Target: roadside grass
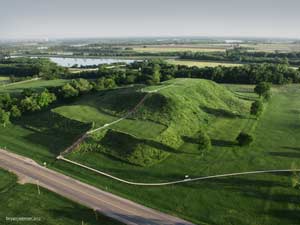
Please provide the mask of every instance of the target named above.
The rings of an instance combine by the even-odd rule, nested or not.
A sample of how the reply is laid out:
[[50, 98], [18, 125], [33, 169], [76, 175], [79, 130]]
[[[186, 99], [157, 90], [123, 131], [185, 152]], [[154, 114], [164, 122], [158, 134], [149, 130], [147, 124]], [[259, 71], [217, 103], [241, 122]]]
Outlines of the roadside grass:
[[[107, 155], [96, 152], [74, 152], [69, 158], [95, 168], [122, 178], [138, 182], [157, 182], [181, 179], [186, 175], [193, 177], [254, 170], [300, 168], [300, 162], [299, 146], [300, 120], [299, 114], [300, 102], [300, 85], [288, 85], [274, 88], [273, 95], [264, 112], [259, 120], [251, 120], [247, 117], [223, 117], [211, 115], [211, 126], [207, 126], [207, 131], [213, 140], [213, 148], [209, 151], [199, 152], [195, 137], [191, 134], [184, 138], [185, 142], [181, 146], [179, 152], [171, 152], [169, 157], [162, 162], [149, 167], [134, 166]], [[298, 187], [292, 187], [291, 174], [271, 174], [243, 176], [210, 180], [164, 187], [139, 187], [126, 185], [64, 162], [52, 160], [49, 167], [88, 183], [146, 205], [190, 220], [197, 224], [248, 225], [282, 225], [299, 224], [300, 194]], [[19, 124], [13, 124], [8, 129], [0, 128], [0, 143], [6, 142], [7, 148], [21, 154], [35, 159], [39, 158], [39, 162], [52, 158], [59, 150], [52, 154], [48, 145], [52, 137], [42, 140], [45, 144], [38, 144], [26, 140], [26, 132], [32, 132]], [[240, 147], [235, 144], [235, 137], [240, 131], [248, 128], [249, 121], [254, 123], [256, 128], [251, 131], [255, 139], [254, 143], [248, 147]], [[242, 98], [247, 98], [253, 93], [247, 93], [243, 85], [235, 86]], [[167, 88], [163, 90], [165, 95], [173, 95], [172, 89]], [[178, 96], [190, 91], [188, 87], [178, 92]], [[53, 137], [64, 139], [64, 134], [58, 133]], [[53, 145], [57, 147], [61, 144], [54, 141]], [[23, 123], [31, 123], [28, 117]], [[36, 115], [31, 117], [31, 121], [35, 119]], [[120, 116], [125, 109], [119, 112]]]
[[[21, 185], [16, 183], [17, 179], [14, 175], [1, 169], [0, 170], [0, 215], [0, 224], [10, 225], [15, 224], [55, 225], [76, 225], [80, 224], [89, 225], [103, 224], [104, 225], [116, 225], [120, 223], [97, 213], [97, 218], [94, 211], [62, 197], [41, 187], [39, 196], [37, 186], [32, 184]], [[19, 222], [6, 220], [7, 217], [19, 218], [22, 217], [32, 217], [37, 219], [39, 221], [21, 221]]]
[[46, 88], [52, 87], [61, 86], [67, 82], [68, 82], [68, 80], [60, 79], [56, 79], [54, 80], [39, 80], [23, 83], [17, 84], [19, 83], [8, 85], [10, 86], [0, 86], [0, 94], [3, 93], [9, 93], [16, 94], [20, 93], [26, 88], [31, 88], [43, 90], [41, 89]]
[[0, 147], [5, 148], [38, 161], [39, 162], [50, 162], [54, 161], [56, 156], [67, 147], [73, 143], [79, 135], [89, 129], [90, 125], [81, 123], [77, 121], [71, 120], [63, 117], [58, 114], [48, 111], [28, 115], [24, 115], [18, 120], [9, 125], [5, 128], [0, 128]]
[[171, 59], [167, 60], [169, 63], [177, 65], [183, 65], [191, 67], [193, 66], [200, 67], [213, 67], [222, 66], [231, 67], [236, 66], [240, 66], [243, 64], [233, 63], [220, 62], [208, 61], [202, 61], [184, 60], [174, 59]]

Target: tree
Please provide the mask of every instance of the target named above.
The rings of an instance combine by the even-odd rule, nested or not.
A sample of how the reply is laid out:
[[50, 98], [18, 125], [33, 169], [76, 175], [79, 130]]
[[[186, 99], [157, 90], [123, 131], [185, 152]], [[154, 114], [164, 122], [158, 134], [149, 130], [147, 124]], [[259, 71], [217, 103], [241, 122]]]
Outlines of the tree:
[[262, 101], [256, 101], [252, 103], [250, 111], [251, 115], [260, 116], [263, 110], [263, 105]]
[[10, 123], [10, 113], [5, 111], [4, 110], [0, 108], [0, 125], [3, 125], [1, 126], [6, 127], [6, 125]]
[[239, 145], [242, 146], [249, 146], [253, 141], [253, 137], [249, 134], [242, 132], [241, 131], [236, 139]]
[[41, 93], [37, 95], [37, 104], [42, 108], [47, 106], [56, 100], [56, 98], [55, 94], [51, 93], [46, 89], [47, 90], [45, 90]]
[[32, 96], [35, 92], [36, 91], [32, 88], [25, 88], [27, 89], [23, 89], [22, 94], [24, 97], [28, 97]]
[[260, 82], [260, 83], [256, 85], [254, 89], [255, 93], [257, 93], [261, 98], [261, 96], [265, 96], [269, 95], [270, 90], [271, 86], [269, 83], [265, 82]]
[[198, 132], [198, 142], [199, 150], [206, 150], [204, 149], [209, 150], [211, 147], [211, 142], [210, 138], [205, 132], [201, 130], [201, 131]]
[[21, 116], [21, 112], [19, 108], [17, 107], [19, 106], [13, 105], [11, 108], [10, 113], [11, 111], [11, 116], [15, 118], [17, 118]]
[[94, 85], [94, 89], [97, 91], [103, 90], [104, 88], [104, 79], [106, 78], [103, 77], [98, 79], [97, 80]]
[[37, 102], [37, 98], [34, 96], [30, 96], [32, 97], [26, 97], [26, 98], [21, 100], [20, 104], [22, 111], [27, 111], [32, 112], [39, 111], [41, 108]]
[[104, 81], [104, 87], [110, 89], [108, 88], [113, 88], [117, 85], [116, 84], [114, 80], [110, 78], [106, 78]]
[[88, 80], [80, 78], [81, 79], [73, 80], [72, 80], [71, 84], [73, 88], [74, 88], [80, 92], [78, 93], [85, 93], [90, 91], [93, 87], [92, 85]]
[[64, 98], [69, 98], [78, 96], [79, 92], [79, 91], [74, 88], [71, 84], [68, 83], [64, 85], [61, 90], [62, 94]]

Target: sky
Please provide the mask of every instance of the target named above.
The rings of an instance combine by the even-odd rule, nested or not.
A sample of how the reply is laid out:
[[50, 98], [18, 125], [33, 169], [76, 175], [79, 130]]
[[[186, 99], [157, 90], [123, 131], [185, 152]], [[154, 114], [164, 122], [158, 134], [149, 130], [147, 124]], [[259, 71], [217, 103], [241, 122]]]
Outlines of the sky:
[[102, 37], [126, 37], [167, 36], [210, 36], [245, 37], [277, 37], [300, 38], [299, 24], [300, 20], [300, 0], [0, 0], [0, 39], [17, 38], [73, 38]]

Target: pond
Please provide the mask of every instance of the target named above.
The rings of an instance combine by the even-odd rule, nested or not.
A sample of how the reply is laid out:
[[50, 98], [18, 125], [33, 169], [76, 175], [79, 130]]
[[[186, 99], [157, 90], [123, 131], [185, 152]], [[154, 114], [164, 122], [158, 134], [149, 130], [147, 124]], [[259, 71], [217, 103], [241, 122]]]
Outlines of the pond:
[[104, 64], [121, 63], [126, 63], [128, 64], [133, 62], [136, 60], [122, 59], [104, 58], [73, 58], [55, 57], [49, 57], [50, 60], [56, 63], [61, 66], [68, 67], [70, 67], [76, 64], [80, 67], [81, 66], [88, 66]]

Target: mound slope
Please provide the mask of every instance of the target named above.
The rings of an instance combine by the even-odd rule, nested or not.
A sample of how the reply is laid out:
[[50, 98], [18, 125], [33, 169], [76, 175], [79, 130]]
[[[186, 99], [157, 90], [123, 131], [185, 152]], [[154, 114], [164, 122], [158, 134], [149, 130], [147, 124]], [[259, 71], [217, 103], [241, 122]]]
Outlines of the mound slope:
[[[148, 121], [165, 126], [167, 128], [160, 131], [155, 137], [151, 136], [147, 137], [148, 128], [144, 126], [142, 138], [138, 138], [133, 134], [132, 129], [119, 131], [102, 131], [89, 138], [86, 143], [84, 143], [77, 149], [84, 151], [88, 150], [104, 152], [112, 156], [131, 163], [144, 166], [152, 165], [162, 160], [174, 151], [178, 149], [183, 142], [182, 138], [185, 136], [192, 136], [201, 129], [204, 129], [220, 117], [229, 117], [231, 118], [243, 116], [249, 112], [249, 103], [238, 98], [230, 91], [226, 88], [211, 81], [199, 79], [177, 79], [163, 83], [156, 87], [148, 87], [141, 91], [136, 89], [123, 91], [115, 91], [102, 95], [100, 99], [94, 101], [94, 107], [100, 111], [118, 117], [125, 116], [146, 94], [147, 96], [141, 105], [130, 116], [132, 121]], [[169, 87], [156, 92], [146, 93], [151, 90], [159, 89], [164, 85]], [[91, 106], [91, 101], [88, 105]]]

